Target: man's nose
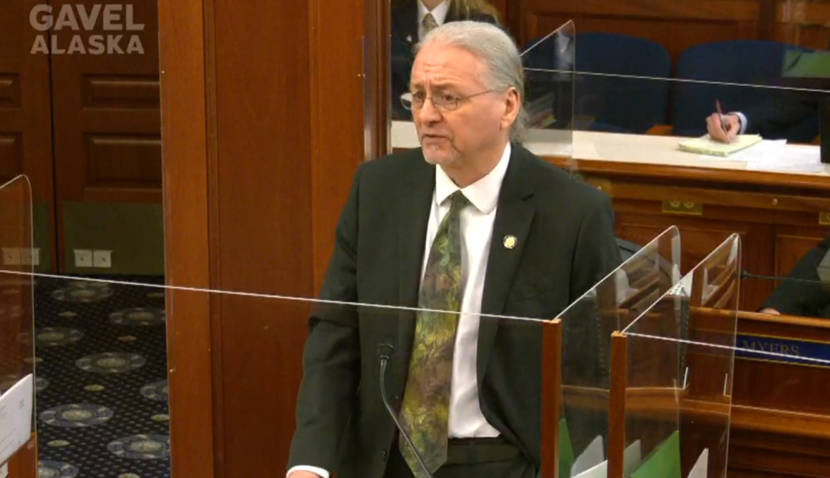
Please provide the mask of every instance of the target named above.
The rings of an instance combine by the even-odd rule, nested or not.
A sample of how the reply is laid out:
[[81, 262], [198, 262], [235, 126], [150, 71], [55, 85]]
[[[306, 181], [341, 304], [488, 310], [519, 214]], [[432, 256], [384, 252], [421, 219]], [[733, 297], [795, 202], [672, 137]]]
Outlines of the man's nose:
[[425, 100], [418, 113], [419, 117], [422, 121], [433, 122], [438, 121], [442, 118], [441, 113], [435, 106], [430, 95]]

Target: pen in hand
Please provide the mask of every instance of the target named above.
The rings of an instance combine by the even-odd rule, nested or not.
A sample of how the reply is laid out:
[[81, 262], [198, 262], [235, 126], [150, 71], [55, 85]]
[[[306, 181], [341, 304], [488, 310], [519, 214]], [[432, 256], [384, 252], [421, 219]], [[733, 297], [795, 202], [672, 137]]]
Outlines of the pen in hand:
[[720, 124], [727, 142], [729, 142], [728, 127], [725, 121], [725, 117], [722, 111], [721, 105], [719, 99], [716, 99], [715, 108], [716, 106], [716, 111], [719, 117]]

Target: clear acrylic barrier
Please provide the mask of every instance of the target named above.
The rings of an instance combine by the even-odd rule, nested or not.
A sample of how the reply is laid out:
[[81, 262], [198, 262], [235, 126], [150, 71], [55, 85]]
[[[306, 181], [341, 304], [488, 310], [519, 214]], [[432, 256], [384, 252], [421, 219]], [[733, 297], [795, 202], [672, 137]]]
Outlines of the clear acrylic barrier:
[[573, 105], [575, 56], [576, 52], [576, 33], [574, 21], [568, 21], [555, 30], [540, 38], [530, 40], [521, 53], [525, 77], [525, 93], [524, 104], [530, 130], [527, 141], [546, 141], [554, 150], [559, 150], [561, 155], [570, 156], [573, 139], [574, 119]]
[[[214, 313], [225, 317], [215, 335], [217, 389], [208, 393], [221, 402], [224, 433], [231, 438], [228, 452], [266, 454], [279, 450], [287, 454], [302, 366], [299, 358], [310, 315], [328, 318], [326, 324], [359, 325], [366, 335], [360, 340], [359, 356], [341, 355], [359, 363], [361, 379], [356, 398], [369, 400], [380, 393], [380, 352], [390, 352], [385, 379], [390, 405], [396, 411], [402, 395], [416, 308], [338, 303], [298, 297], [259, 295], [241, 291], [209, 291], [152, 283], [37, 276], [39, 399], [38, 420], [43, 471], [76, 468], [80, 470], [100, 469], [111, 474], [160, 472], [169, 465], [168, 397], [163, 338], [166, 326], [175, 331], [176, 321], [211, 320], [210, 312], [203, 316], [176, 314], [176, 307], [165, 308], [165, 292], [171, 306], [193, 300], [210, 304]], [[572, 307], [563, 312], [562, 412], [567, 428], [557, 421], [560, 465], [582, 454], [593, 437], [602, 434], [601, 448], [610, 443], [608, 411], [615, 408], [610, 393], [618, 369], [606, 361], [610, 344], [602, 337], [622, 328], [645, 309], [649, 311], [626, 330], [630, 355], [625, 358], [630, 394], [625, 397], [628, 431], [641, 439], [643, 457], [678, 429], [684, 470], [704, 445], [709, 449], [709, 466], [718, 466], [717, 447], [710, 442], [728, 427], [729, 402], [723, 401], [723, 368], [731, 356], [724, 348], [733, 337], [722, 315], [738, 292], [723, 281], [740, 253], [713, 256], [720, 259], [699, 267], [673, 290], [687, 299], [667, 295], [651, 309], [649, 305], [676, 282], [679, 254], [678, 232], [673, 227], [639, 252], [579, 302], [584, 308]], [[560, 400], [541, 391], [547, 357], [540, 318], [480, 316], [480, 336], [491, 337], [488, 357], [475, 365], [483, 384], [482, 401], [488, 420], [508, 420], [518, 431], [508, 439], [530, 449], [538, 446], [537, 435], [553, 425], [543, 408]], [[371, 432], [395, 434], [394, 423], [377, 407], [367, 419], [380, 420]], [[267, 423], [277, 431], [272, 441], [251, 438], [251, 430]], [[663, 316], [682, 321], [680, 326], [657, 327], [653, 317], [666, 306]], [[595, 366], [586, 366], [581, 348], [593, 347]], [[354, 337], [341, 341], [337, 351], [355, 350]], [[684, 363], [690, 370], [682, 391], [683, 375], [679, 369]], [[341, 394], [335, 400], [339, 406], [355, 398]], [[685, 303], [688, 323], [682, 327], [683, 308], [669, 308]], [[580, 372], [582, 381], [574, 385], [573, 369]], [[111, 469], [106, 456], [119, 458]], [[501, 431], [505, 423], [493, 423]], [[695, 373], [704, 368], [708, 376]]]
[[608, 428], [609, 392], [611, 376], [610, 339], [613, 332], [621, 330], [674, 285], [680, 277], [680, 237], [677, 228], [671, 227], [643, 247], [580, 298], [559, 314], [563, 328], [562, 361], [562, 429], [567, 431], [568, 438], [561, 441], [568, 442], [573, 453], [560, 456], [560, 476], [575, 476], [583, 469], [579, 466], [573, 467], [574, 459], [596, 445], [595, 441], [599, 439], [599, 455], [605, 458], [605, 446], [608, 442]]
[[[213, 333], [212, 346], [216, 349], [214, 390], [205, 390], [221, 408], [221, 425], [228, 440], [227, 452], [287, 456], [297, 403], [311, 405], [301, 411], [298, 421], [310, 430], [326, 419], [345, 427], [348, 416], [354, 417], [346, 432], [388, 437], [391, 444], [396, 427], [382, 403], [380, 370], [382, 356], [388, 356], [384, 378], [387, 401], [397, 413], [403, 396], [417, 314], [430, 313], [440, 321], [458, 316], [413, 308], [340, 302], [233, 291], [211, 291], [146, 282], [42, 276], [37, 285], [39, 389], [38, 425], [40, 430], [42, 474], [66, 469], [97, 476], [116, 476], [131, 472], [142, 477], [166, 472], [170, 462], [169, 401], [176, 401], [175, 390], [168, 390], [164, 340], [165, 328], [175, 329], [180, 321], [211, 321], [214, 314], [223, 317], [225, 326]], [[541, 416], [542, 318], [462, 315], [460, 328], [477, 320], [480, 346], [476, 348], [478, 362], [473, 362], [469, 373], [478, 373], [482, 407], [491, 424], [531, 456], [538, 457]], [[212, 312], [202, 316], [176, 314], [176, 303], [210, 303]], [[314, 448], [337, 453], [337, 433], [314, 434]], [[260, 440], [251, 430], [266, 426], [275, 431], [269, 440]], [[190, 405], [178, 402], [172, 413], [182, 413]], [[309, 317], [313, 317], [311, 340], [307, 345]], [[297, 395], [304, 368], [306, 388]], [[361, 457], [370, 450], [347, 449]], [[302, 348], [307, 347], [305, 366], [300, 360]], [[378, 450], [371, 450], [373, 462], [377, 462]], [[174, 363], [169, 373], [177, 373]]]
[[[615, 371], [626, 375], [617, 378], [611, 399], [624, 414], [611, 418], [624, 421], [621, 432], [610, 438], [618, 460], [624, 469], [635, 468], [630, 461], [637, 458], [658, 457], [667, 452], [662, 447], [677, 447], [677, 474], [659, 476], [687, 476], [705, 449], [708, 456], [708, 476], [719, 477], [726, 476], [732, 394], [738, 302], [740, 293], [741, 248], [739, 235], [733, 234], [687, 274], [670, 290], [623, 330], [614, 340], [615, 350], [621, 350]], [[627, 447], [634, 456], [627, 464], [618, 454]]]
[[[7, 392], [15, 385], [21, 386], [21, 380], [34, 373], [33, 315], [32, 240], [32, 199], [30, 181], [24, 176], [18, 176], [0, 186], [0, 252], [2, 260], [2, 268], [15, 274], [0, 274], [0, 394]], [[14, 452], [26, 442], [20, 443], [15, 436], [3, 436], [0, 442], [0, 465]], [[18, 409], [10, 404], [3, 404], [7, 411], [2, 414], [6, 424]], [[34, 406], [34, 396], [29, 404]]]

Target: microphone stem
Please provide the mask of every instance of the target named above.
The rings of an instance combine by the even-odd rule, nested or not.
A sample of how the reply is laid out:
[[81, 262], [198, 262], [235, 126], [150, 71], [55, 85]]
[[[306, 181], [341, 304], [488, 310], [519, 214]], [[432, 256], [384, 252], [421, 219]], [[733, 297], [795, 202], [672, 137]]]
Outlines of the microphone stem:
[[384, 405], [400, 433], [398, 434], [402, 436], [408, 445], [413, 451], [413, 453], [420, 467], [428, 478], [433, 478], [433, 476], [427, 468], [414, 444], [408, 434], [403, 428], [390, 404], [386, 395], [385, 377], [388, 361], [388, 357], [384, 356], [380, 356], [380, 389], [382, 401]]
[[742, 271], [741, 275], [741, 279], [751, 279], [774, 280], [779, 280], [785, 282], [796, 282], [805, 284], [816, 285], [822, 285], [821, 281], [814, 280], [794, 277], [784, 276], [771, 276], [752, 273], [746, 271]]

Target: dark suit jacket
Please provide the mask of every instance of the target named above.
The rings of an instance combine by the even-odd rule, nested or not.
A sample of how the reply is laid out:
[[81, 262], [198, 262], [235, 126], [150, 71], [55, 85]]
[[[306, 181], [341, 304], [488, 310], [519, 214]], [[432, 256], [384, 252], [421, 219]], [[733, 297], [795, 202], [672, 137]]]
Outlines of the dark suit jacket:
[[[481, 308], [483, 314], [504, 314], [540, 318], [552, 318], [614, 267], [620, 259], [613, 234], [613, 212], [607, 197], [515, 144], [498, 199]], [[388, 371], [387, 392], [397, 410], [404, 387], [414, 330], [414, 318], [411, 313], [367, 308], [321, 307], [310, 317], [310, 334], [303, 353], [304, 374], [298, 397], [297, 428], [291, 446], [289, 466], [304, 464], [337, 471], [339, 477], [382, 477], [396, 429], [380, 400], [377, 348], [381, 344], [392, 344], [395, 348]], [[364, 164], [359, 168], [337, 228], [335, 248], [320, 295], [323, 299], [416, 307], [427, 224], [434, 187], [435, 167], [425, 163], [420, 148]], [[482, 317], [479, 330], [477, 364], [480, 404], [485, 418], [510, 442], [516, 444], [531, 463], [540, 463], [540, 326], [525, 322], [493, 320]], [[513, 250], [503, 247], [503, 237], [509, 234], [518, 238]]]
[[819, 132], [819, 114], [818, 110], [819, 98], [815, 96], [799, 96], [792, 94], [783, 94], [775, 97], [760, 105], [747, 109], [744, 113], [747, 119], [746, 133], [756, 133], [767, 139], [786, 139], [792, 142], [807, 143], [812, 141]]
[[[391, 12], [391, 42], [390, 46], [391, 58], [391, 105], [394, 119], [411, 119], [411, 113], [403, 108], [400, 99], [401, 95], [409, 90], [410, 73], [414, 59], [414, 48], [418, 41], [417, 0], [412, 0], [393, 5]], [[445, 19], [445, 23], [462, 20], [471, 20], [497, 24], [496, 19], [489, 15], [481, 13], [474, 13], [467, 17], [451, 7]]]
[[[830, 318], [830, 291], [825, 290], [820, 284], [801, 283], [781, 281], [779, 285], [767, 299], [762, 307], [772, 307], [784, 314], [814, 317], [823, 317]], [[830, 248], [830, 233], [826, 238], [802, 257], [788, 274], [788, 277], [818, 281], [817, 267]]]

